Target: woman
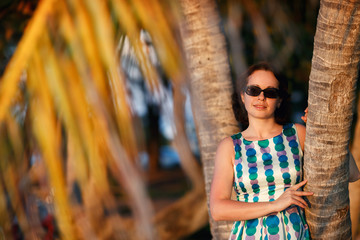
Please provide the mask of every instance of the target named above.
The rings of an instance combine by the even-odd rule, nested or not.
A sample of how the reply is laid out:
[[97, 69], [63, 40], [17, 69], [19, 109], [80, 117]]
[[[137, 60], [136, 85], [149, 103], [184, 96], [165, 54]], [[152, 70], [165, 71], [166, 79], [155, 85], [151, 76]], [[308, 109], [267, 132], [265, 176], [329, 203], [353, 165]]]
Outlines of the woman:
[[[214, 220], [235, 220], [229, 239], [309, 239], [309, 231], [304, 216], [303, 208], [308, 207], [307, 203], [302, 197], [311, 196], [312, 192], [302, 191], [302, 187], [306, 184], [306, 180], [301, 180], [301, 161], [303, 153], [305, 137], [305, 127], [299, 124], [285, 124], [287, 112], [286, 107], [289, 102], [286, 90], [286, 81], [276, 76], [268, 64], [260, 63], [249, 68], [243, 80], [239, 82], [240, 100], [235, 96], [235, 106], [239, 103], [241, 108], [245, 110], [245, 114], [240, 114], [237, 107], [233, 106], [236, 117], [242, 117], [241, 122], [248, 126], [245, 130], [221, 141], [218, 147], [215, 159], [215, 167], [210, 196], [210, 211]], [[231, 190], [233, 186], [237, 195], [237, 201], [231, 199]], [[350, 174], [355, 179], [359, 178], [359, 172], [355, 170]], [[302, 119], [306, 121], [306, 116]]]

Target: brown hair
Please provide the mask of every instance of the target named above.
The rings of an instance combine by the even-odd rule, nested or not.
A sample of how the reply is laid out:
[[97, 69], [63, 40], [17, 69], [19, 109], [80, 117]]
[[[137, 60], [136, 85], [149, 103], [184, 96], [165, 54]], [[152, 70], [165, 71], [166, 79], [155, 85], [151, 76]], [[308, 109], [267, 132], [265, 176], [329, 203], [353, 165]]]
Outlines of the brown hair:
[[249, 67], [248, 70], [237, 79], [233, 94], [232, 95], [232, 106], [235, 117], [237, 121], [241, 123], [242, 129], [246, 129], [249, 125], [248, 118], [248, 114], [245, 108], [245, 106], [240, 97], [245, 91], [245, 89], [248, 83], [248, 79], [255, 71], [259, 70], [263, 70], [272, 72], [275, 76], [279, 83], [280, 96], [281, 102], [279, 107], [275, 111], [275, 121], [279, 124], [283, 125], [288, 123], [290, 115], [289, 107], [290, 103], [290, 96], [288, 93], [288, 88], [287, 79], [282, 75], [274, 71], [274, 69], [268, 63], [264, 62], [260, 62]]

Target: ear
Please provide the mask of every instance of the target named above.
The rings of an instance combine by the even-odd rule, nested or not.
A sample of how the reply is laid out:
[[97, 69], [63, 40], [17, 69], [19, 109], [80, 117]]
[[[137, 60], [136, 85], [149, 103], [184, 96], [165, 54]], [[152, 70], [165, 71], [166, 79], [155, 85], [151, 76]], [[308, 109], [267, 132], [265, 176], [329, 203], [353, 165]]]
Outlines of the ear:
[[276, 107], [279, 108], [282, 102], [282, 99], [278, 99]]
[[244, 103], [244, 93], [242, 92], [241, 91], [240, 95], [242, 103]]

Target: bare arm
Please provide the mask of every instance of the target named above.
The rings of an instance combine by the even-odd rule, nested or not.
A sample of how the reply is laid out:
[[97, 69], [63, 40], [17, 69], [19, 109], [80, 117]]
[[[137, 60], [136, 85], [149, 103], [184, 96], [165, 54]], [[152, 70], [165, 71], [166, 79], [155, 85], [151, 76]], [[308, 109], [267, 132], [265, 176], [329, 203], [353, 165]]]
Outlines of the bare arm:
[[300, 145], [303, 152], [304, 150], [305, 138], [306, 134], [306, 130], [305, 126], [304, 126], [300, 124], [295, 124], [297, 132], [299, 139]]
[[286, 190], [276, 201], [270, 202], [247, 203], [233, 200], [231, 200], [231, 191], [233, 184], [233, 172], [234, 152], [232, 140], [230, 137], [223, 140], [218, 147], [215, 159], [215, 168], [210, 194], [210, 208], [211, 214], [214, 220], [236, 220], [236, 221], [252, 219], [267, 215], [274, 212], [278, 212], [288, 207], [293, 204], [297, 205], [303, 208], [307, 206], [306, 202], [302, 199], [302, 196], [308, 196], [313, 194], [309, 192], [296, 191], [306, 183], [306, 180]]

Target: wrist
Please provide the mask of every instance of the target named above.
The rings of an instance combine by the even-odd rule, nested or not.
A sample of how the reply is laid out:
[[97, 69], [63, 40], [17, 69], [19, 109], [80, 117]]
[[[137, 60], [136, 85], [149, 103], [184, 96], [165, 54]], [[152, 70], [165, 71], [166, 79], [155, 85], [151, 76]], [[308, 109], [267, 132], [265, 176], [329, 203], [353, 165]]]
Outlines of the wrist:
[[269, 208], [272, 214], [273, 211], [274, 212], [279, 212], [280, 210], [278, 208], [277, 204], [277, 200], [269, 202]]

